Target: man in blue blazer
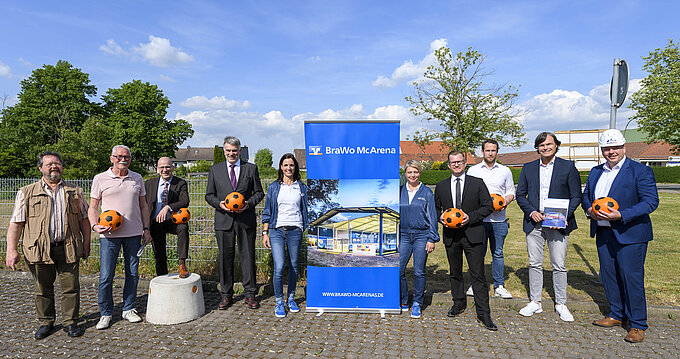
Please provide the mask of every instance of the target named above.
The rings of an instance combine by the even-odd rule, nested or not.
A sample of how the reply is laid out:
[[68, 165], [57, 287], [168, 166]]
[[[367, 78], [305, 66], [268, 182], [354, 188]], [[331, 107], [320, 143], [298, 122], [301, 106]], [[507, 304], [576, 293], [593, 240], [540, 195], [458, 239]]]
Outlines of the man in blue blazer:
[[[566, 305], [567, 270], [565, 265], [568, 245], [568, 236], [577, 226], [574, 214], [582, 199], [580, 177], [573, 161], [565, 160], [555, 156], [561, 142], [551, 132], [542, 132], [535, 138], [535, 147], [541, 158], [523, 165], [516, 192], [517, 202], [524, 213], [523, 226], [526, 237], [529, 260], [529, 278], [530, 302], [518, 312], [525, 317], [542, 312], [541, 297], [542, 297], [544, 248], [547, 243], [549, 249], [553, 275], [553, 284], [555, 295], [555, 310], [563, 321], [574, 321]], [[566, 229], [543, 227], [545, 201], [549, 199], [568, 199], [567, 220]]]
[[[620, 325], [625, 321], [630, 321], [630, 329], [625, 339], [629, 342], [641, 342], [644, 338], [645, 330], [648, 328], [644, 284], [644, 264], [648, 243], [653, 239], [652, 226], [649, 214], [657, 208], [659, 201], [654, 175], [651, 168], [629, 159], [625, 155], [625, 139], [619, 130], [611, 129], [601, 133], [599, 144], [606, 163], [595, 167], [591, 170], [583, 195], [583, 208], [590, 219], [590, 236], [596, 238], [600, 267], [600, 276], [610, 308], [609, 315], [592, 323], [597, 326], [608, 327]], [[618, 203], [618, 210], [609, 207], [595, 210], [591, 207], [594, 200], [601, 197], [611, 197]]]
[[[255, 242], [257, 226], [255, 208], [258, 203], [265, 197], [256, 165], [240, 160], [241, 143], [237, 137], [227, 136], [223, 143], [226, 161], [214, 165], [210, 168], [205, 199], [215, 210], [214, 226], [219, 252], [221, 300], [217, 309], [224, 310], [233, 304], [233, 285], [234, 277], [233, 272], [235, 245], [239, 250], [239, 260], [241, 265], [245, 298], [245, 302], [251, 310], [259, 308], [259, 304], [255, 297], [257, 288], [256, 283]], [[228, 194], [235, 191], [244, 196], [246, 203], [245, 207], [237, 211], [233, 211], [225, 206], [224, 200]]]

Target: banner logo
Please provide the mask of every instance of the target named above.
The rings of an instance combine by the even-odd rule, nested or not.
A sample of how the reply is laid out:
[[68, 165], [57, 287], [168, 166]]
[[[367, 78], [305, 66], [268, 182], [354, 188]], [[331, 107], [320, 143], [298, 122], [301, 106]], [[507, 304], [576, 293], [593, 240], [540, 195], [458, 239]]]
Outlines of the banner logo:
[[314, 155], [314, 156], [318, 155], [322, 155], [323, 154], [321, 151], [321, 146], [311, 146], [310, 144], [309, 149], [309, 155]]

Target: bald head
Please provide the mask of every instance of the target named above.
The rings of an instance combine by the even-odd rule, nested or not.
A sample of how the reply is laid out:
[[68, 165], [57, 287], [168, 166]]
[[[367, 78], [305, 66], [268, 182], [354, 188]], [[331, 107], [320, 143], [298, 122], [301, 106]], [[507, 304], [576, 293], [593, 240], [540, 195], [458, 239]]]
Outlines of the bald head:
[[163, 180], [169, 180], [173, 175], [174, 170], [174, 166], [170, 158], [168, 157], [161, 157], [158, 161], [157, 167], [157, 171], [160, 175]]

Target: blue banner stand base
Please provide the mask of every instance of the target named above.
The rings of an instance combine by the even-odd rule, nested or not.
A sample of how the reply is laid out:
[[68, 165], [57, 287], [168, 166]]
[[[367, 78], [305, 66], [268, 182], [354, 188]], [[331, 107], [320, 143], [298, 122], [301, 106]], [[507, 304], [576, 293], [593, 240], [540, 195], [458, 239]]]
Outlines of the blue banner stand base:
[[375, 313], [380, 315], [382, 319], [385, 319], [386, 314], [401, 314], [401, 309], [384, 309], [362, 308], [329, 308], [311, 307], [307, 307], [304, 313], [316, 313], [317, 318], [325, 313], [364, 313], [371, 314]]

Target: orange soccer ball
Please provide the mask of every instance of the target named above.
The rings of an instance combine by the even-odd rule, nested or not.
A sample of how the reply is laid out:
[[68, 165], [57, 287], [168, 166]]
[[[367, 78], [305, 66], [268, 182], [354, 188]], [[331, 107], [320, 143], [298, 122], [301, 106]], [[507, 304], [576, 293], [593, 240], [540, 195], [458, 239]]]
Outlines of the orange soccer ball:
[[619, 206], [617, 202], [612, 198], [608, 197], [601, 197], [597, 199], [592, 203], [592, 209], [593, 211], [597, 211], [599, 210], [603, 212], [610, 213], [612, 212], [607, 208], [610, 207], [617, 210], [618, 210]]
[[450, 208], [443, 212], [445, 225], [450, 228], [461, 228], [464, 217], [464, 213], [460, 209], [454, 208]]
[[235, 211], [245, 207], [245, 200], [243, 195], [237, 192], [232, 192], [226, 196], [224, 203], [225, 203], [225, 206], [231, 210]]
[[181, 208], [177, 211], [172, 213], [171, 218], [172, 222], [176, 224], [180, 224], [188, 222], [191, 216], [190, 211], [186, 208]]
[[500, 194], [493, 193], [491, 196], [493, 204], [495, 211], [500, 211], [503, 207], [505, 204], [505, 199]]
[[100, 214], [98, 220], [98, 224], [104, 226], [108, 226], [115, 230], [119, 229], [122, 224], [123, 219], [122, 215], [118, 212], [114, 210], [106, 210]]

